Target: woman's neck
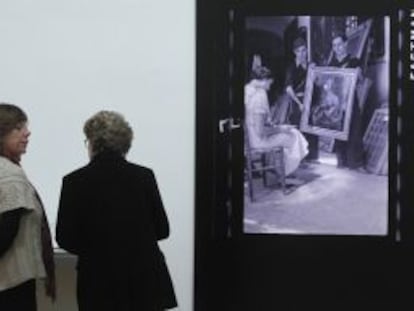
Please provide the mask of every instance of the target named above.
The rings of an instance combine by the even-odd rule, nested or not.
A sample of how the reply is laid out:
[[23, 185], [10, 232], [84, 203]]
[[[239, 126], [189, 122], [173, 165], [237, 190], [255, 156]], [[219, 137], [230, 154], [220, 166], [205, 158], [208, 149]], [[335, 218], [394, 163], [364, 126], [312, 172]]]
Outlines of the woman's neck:
[[12, 162], [18, 165], [20, 165], [20, 163], [21, 157], [18, 155], [8, 154], [10, 153], [5, 152], [2, 156], [8, 159]]

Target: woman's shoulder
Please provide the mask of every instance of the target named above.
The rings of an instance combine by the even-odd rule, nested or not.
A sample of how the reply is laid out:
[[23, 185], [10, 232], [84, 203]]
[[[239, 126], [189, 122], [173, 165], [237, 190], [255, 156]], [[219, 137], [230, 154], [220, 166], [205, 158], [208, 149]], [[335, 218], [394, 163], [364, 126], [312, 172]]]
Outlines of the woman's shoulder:
[[65, 181], [77, 179], [82, 179], [85, 174], [86, 169], [88, 165], [86, 165], [81, 167], [80, 167], [73, 170], [69, 172], [65, 175], [63, 176], [63, 180]]
[[156, 179], [155, 173], [154, 172], [152, 168], [139, 164], [132, 162], [126, 161], [126, 167], [125, 165], [123, 174], [135, 180], [139, 180], [145, 182], [143, 183], [148, 183], [152, 184]]
[[115, 162], [108, 165], [96, 165], [96, 163], [92, 161], [85, 165], [70, 172], [63, 176], [63, 184], [69, 185], [88, 186], [102, 179], [107, 180], [109, 177], [120, 181], [131, 180], [140, 180], [146, 182], [151, 182], [156, 177], [152, 169], [137, 163], [125, 159], [122, 161]]
[[257, 105], [257, 103], [260, 103], [266, 101], [267, 97], [267, 93], [264, 89], [254, 85], [247, 85], [245, 88], [245, 104], [248, 105]]
[[0, 156], [0, 181], [12, 177], [20, 177], [25, 178], [25, 175], [23, 169], [18, 165], [14, 163], [8, 159], [4, 157]]
[[141, 174], [147, 176], [151, 176], [154, 174], [152, 169], [150, 167], [144, 166], [143, 165], [132, 162], [126, 161], [129, 170], [134, 171], [139, 174]]

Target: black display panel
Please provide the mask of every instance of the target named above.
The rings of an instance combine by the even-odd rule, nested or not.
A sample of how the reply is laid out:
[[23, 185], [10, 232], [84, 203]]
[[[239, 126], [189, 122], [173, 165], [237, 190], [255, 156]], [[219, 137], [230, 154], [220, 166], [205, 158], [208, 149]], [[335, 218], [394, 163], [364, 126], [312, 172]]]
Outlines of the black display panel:
[[[394, 309], [409, 300], [409, 289], [403, 285], [413, 278], [414, 213], [411, 191], [413, 114], [412, 46], [410, 35], [413, 17], [411, 1], [377, 1], [372, 5], [352, 0], [345, 3], [328, 3], [324, 1], [199, 1], [197, 5], [197, 101], [195, 291], [195, 310], [355, 310], [360, 310], [361, 301], [370, 303], [370, 308], [386, 305]], [[286, 104], [290, 64], [295, 63], [295, 49], [305, 46], [306, 69], [302, 97], [295, 115], [294, 105]], [[362, 144], [362, 166], [341, 158], [341, 142], [348, 142], [351, 138]], [[266, 147], [249, 135], [248, 130], [260, 128], [259, 124], [266, 124], [267, 139], [276, 141], [273, 152], [260, 154]], [[355, 59], [344, 69], [335, 53], [343, 47]], [[249, 96], [262, 103], [250, 110]], [[310, 146], [317, 146], [318, 156], [312, 160]], [[293, 154], [301, 155], [291, 165], [285, 162]], [[335, 33], [346, 34], [346, 40], [333, 39]], [[285, 148], [306, 151], [287, 154]], [[266, 175], [259, 169], [264, 164], [270, 171]], [[260, 80], [248, 86], [253, 79]], [[359, 119], [353, 115], [359, 111]]]

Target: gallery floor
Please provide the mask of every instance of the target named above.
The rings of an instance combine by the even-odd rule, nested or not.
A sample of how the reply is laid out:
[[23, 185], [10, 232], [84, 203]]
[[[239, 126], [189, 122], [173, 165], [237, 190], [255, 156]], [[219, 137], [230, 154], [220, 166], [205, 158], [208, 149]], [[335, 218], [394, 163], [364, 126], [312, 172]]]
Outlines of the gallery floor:
[[259, 177], [255, 182], [255, 188], [257, 196], [256, 202], [251, 202], [245, 190], [244, 205], [244, 232], [249, 233], [325, 234], [366, 235], [387, 235], [388, 209], [388, 176], [383, 176], [346, 169], [340, 169], [336, 167], [335, 155], [329, 153], [320, 154], [320, 163], [315, 163], [303, 165], [295, 172], [296, 177], [287, 178], [288, 190], [283, 193], [279, 187], [274, 188], [264, 188]]

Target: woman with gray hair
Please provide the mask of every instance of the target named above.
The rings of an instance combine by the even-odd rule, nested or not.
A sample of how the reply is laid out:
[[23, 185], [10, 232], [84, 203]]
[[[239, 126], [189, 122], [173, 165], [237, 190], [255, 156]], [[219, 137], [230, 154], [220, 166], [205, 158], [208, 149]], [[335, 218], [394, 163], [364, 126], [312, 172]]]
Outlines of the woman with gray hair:
[[30, 132], [27, 126], [27, 116], [23, 110], [13, 104], [0, 103], [0, 110], [0, 311], [15, 311], [19, 310], [32, 311], [37, 310], [36, 297], [36, 279], [45, 279], [46, 294], [55, 299], [55, 281], [53, 252], [49, 227], [40, 197], [28, 179], [20, 164], [21, 156], [25, 153], [29, 140]]
[[77, 298], [80, 311], [89, 310], [111, 311], [142, 310], [159, 311], [177, 306], [174, 289], [166, 263], [157, 241], [169, 237], [169, 224], [154, 174], [151, 169], [127, 161], [125, 157], [130, 148], [133, 136], [133, 132], [127, 121], [118, 112], [100, 111], [85, 122], [84, 128], [90, 161], [87, 165], [70, 173], [63, 178], [56, 230], [57, 243], [64, 249], [78, 256]]

